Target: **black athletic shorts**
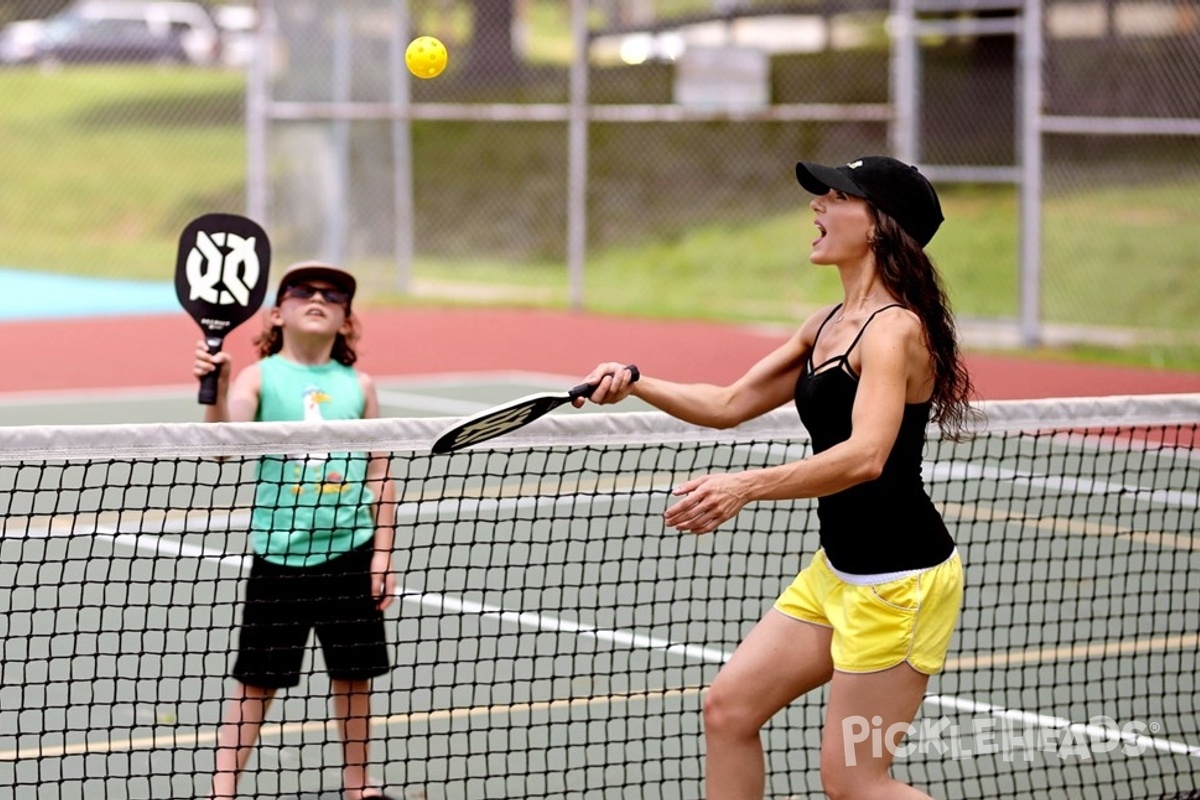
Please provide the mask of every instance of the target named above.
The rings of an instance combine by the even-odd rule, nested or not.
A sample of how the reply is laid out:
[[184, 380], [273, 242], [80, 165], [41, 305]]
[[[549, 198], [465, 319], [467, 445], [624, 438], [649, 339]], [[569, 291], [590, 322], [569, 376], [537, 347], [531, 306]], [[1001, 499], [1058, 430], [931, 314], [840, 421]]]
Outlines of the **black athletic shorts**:
[[390, 666], [383, 616], [371, 594], [370, 567], [374, 547], [370, 543], [322, 564], [304, 568], [281, 566], [254, 555], [250, 576], [246, 582], [238, 655], [231, 676], [246, 684], [264, 688], [281, 688], [297, 686], [311, 631], [316, 630], [330, 678], [342, 680], [369, 679], [389, 672]]

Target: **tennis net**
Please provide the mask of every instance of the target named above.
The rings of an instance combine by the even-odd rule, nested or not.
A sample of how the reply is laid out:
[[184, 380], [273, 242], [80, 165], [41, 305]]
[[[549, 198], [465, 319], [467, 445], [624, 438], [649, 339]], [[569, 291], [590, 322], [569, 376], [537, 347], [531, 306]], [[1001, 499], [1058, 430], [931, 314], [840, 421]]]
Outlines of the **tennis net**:
[[[804, 501], [754, 504], [712, 536], [696, 537], [663, 529], [671, 487], [696, 474], [782, 463], [810, 452], [796, 415], [784, 408], [733, 431], [700, 430], [655, 413], [554, 415], [516, 433], [453, 456], [431, 456], [427, 448], [447, 420], [379, 420], [306, 424], [153, 425], [8, 428], [0, 438], [0, 677], [0, 798], [149, 798], [205, 796], [211, 771], [244, 580], [255, 462], [261, 457], [318, 458], [329, 452], [386, 451], [397, 483], [397, 600], [387, 614], [393, 671], [374, 682], [371, 759], [378, 779], [406, 798], [702, 797], [702, 692], [716, 671], [817, 546], [815, 503]], [[1057, 797], [1159, 798], [1195, 796], [1200, 763], [1196, 676], [1200, 651], [1200, 543], [1197, 539], [1200, 395], [990, 403], [978, 434], [963, 443], [930, 438], [924, 468], [926, 483], [954, 532], [966, 569], [966, 601], [946, 670], [936, 678], [892, 771], [940, 798]], [[320, 653], [313, 649], [300, 682], [274, 704], [241, 788], [248, 797], [338, 797], [340, 756]], [[820, 797], [820, 735], [825, 695], [817, 691], [781, 712], [764, 731], [771, 797]]]

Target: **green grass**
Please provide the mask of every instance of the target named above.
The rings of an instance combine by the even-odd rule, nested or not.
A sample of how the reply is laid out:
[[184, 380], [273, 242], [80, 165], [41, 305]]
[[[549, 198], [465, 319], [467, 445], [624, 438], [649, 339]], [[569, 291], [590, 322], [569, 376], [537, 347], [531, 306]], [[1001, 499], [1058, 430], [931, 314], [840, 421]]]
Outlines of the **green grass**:
[[[0, 72], [0, 265], [46, 271], [163, 280], [171, 276], [178, 230], [199, 212], [243, 209], [245, 162], [241, 75], [212, 71], [134, 67], [70, 69], [48, 74], [27, 68]], [[770, 192], [753, 192], [774, 174], [778, 153], [794, 153], [813, 133], [803, 126], [744, 131], [727, 125], [639, 128], [636, 137], [621, 126], [596, 126], [593, 132], [590, 239], [585, 284], [586, 307], [592, 311], [626, 315], [794, 324], [813, 308], [840, 296], [836, 271], [807, 262], [813, 227], [801, 192], [784, 179]], [[426, 123], [415, 130], [418, 189], [416, 296], [400, 296], [390, 289], [394, 266], [382, 260], [355, 261], [375, 304], [491, 302], [562, 308], [569, 302], [564, 248], [565, 163], [545, 156], [564, 150], [562, 126], [520, 124], [505, 130]], [[1194, 222], [1200, 183], [1165, 180], [1145, 187], [1095, 188], [1048, 196], [1045, 207], [1044, 309], [1058, 322], [1164, 329], [1186, 339], [1200, 315], [1200, 293], [1195, 275], [1200, 229]], [[944, 187], [943, 202], [948, 220], [931, 247], [957, 311], [965, 318], [1017, 317], [1017, 197], [1011, 187]], [[1057, 357], [1200, 369], [1200, 347], [1194, 340], [1109, 350], [1091, 348], [1044, 354]], [[731, 172], [724, 157], [735, 144], [755, 154], [753, 167]], [[522, 192], [498, 193], [492, 187], [518, 176], [530, 184]], [[481, 214], [483, 224], [446, 225], [464, 209]], [[681, 201], [702, 192], [711, 205], [698, 214]], [[683, 151], [694, 161], [682, 167], [664, 163], [664, 154]], [[510, 251], [492, 246], [495, 241], [512, 242]]]
[[1094, 323], [1100, 321], [1119, 326], [1191, 330], [1200, 318], [1200, 283], [1197, 279], [1200, 253], [1200, 226], [1196, 222], [1200, 183], [1165, 182], [1151, 186], [1096, 189], [1067, 198], [1053, 197], [1047, 202], [1043, 225], [1046, 268], [1047, 313], [1065, 321]]
[[45, 74], [28, 68], [0, 71], [0, 161], [4, 177], [0, 184], [0, 264], [74, 273], [160, 279], [171, 275], [173, 242], [188, 219], [213, 208], [236, 210], [243, 206], [245, 164], [242, 119], [242, 81], [238, 76], [214, 72], [136, 68], [88, 68]]
[[[597, 254], [589, 263], [590, 286], [609, 310], [633, 314], [791, 322], [818, 306], [841, 298], [840, 284], [835, 268], [814, 266], [807, 259], [815, 235], [811, 212], [798, 202], [795, 210], [750, 223], [702, 225], [673, 240], [636, 248], [614, 248]], [[961, 313], [984, 317], [1016, 315], [1015, 209], [1011, 191], [965, 189], [944, 192], [948, 223], [930, 250]]]

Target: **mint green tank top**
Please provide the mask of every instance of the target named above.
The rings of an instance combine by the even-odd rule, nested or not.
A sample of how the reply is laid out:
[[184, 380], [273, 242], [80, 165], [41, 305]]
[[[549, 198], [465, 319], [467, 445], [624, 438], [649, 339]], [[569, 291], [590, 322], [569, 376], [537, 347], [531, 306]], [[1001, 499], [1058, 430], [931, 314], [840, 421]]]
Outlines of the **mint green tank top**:
[[[374, 499], [366, 485], [367, 453], [314, 453], [306, 455], [264, 456], [258, 463], [255, 505], [251, 517], [251, 547], [265, 560], [292, 567], [308, 567], [320, 564], [368, 542], [374, 535], [374, 524], [370, 506]], [[275, 354], [260, 361], [261, 376], [260, 401], [256, 419], [262, 421], [311, 421], [361, 419], [365, 400], [356, 370], [333, 361], [319, 366], [302, 366]]]

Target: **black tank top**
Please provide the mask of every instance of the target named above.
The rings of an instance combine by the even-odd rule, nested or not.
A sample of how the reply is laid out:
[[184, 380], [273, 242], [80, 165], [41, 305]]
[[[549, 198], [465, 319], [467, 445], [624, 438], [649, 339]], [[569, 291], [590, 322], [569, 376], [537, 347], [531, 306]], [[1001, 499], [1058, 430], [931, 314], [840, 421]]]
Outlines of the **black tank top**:
[[[922, 478], [922, 457], [932, 401], [906, 405], [898, 436], [880, 477], [818, 499], [821, 545], [833, 567], [848, 574], [868, 575], [933, 567], [950, 557], [955, 545], [940, 515], [925, 491]], [[845, 353], [833, 357], [814, 368], [811, 351], [795, 387], [795, 403], [801, 419], [810, 434], [815, 452], [819, 453], [851, 437], [853, 407], [860, 377], [850, 367], [849, 356], [876, 315], [897, 303], [877, 310], [865, 323]], [[840, 309], [840, 305], [821, 323], [813, 347], [830, 318]]]

